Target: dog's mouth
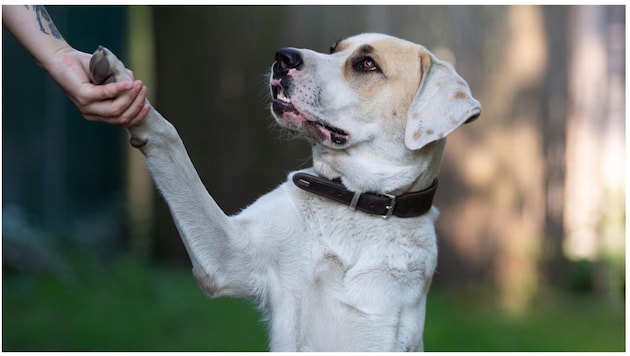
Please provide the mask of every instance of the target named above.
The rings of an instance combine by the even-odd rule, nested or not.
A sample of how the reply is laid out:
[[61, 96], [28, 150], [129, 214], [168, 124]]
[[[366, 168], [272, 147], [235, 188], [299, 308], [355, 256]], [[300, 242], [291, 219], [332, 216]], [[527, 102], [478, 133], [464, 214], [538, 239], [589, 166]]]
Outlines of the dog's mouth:
[[[326, 138], [336, 145], [343, 145], [347, 143], [349, 139], [349, 133], [342, 129], [331, 125], [323, 120], [314, 117], [296, 108], [292, 102], [290, 96], [285, 90], [279, 81], [273, 81], [271, 85], [271, 91], [273, 100], [272, 105], [272, 110], [276, 117], [285, 117], [291, 121], [291, 128], [301, 128], [304, 133]], [[284, 120], [277, 121], [282, 125]]]
[[280, 114], [289, 111], [297, 111], [292, 104], [289, 96], [280, 84], [272, 84], [271, 88], [273, 101], [273, 106], [274, 112], [279, 112]]

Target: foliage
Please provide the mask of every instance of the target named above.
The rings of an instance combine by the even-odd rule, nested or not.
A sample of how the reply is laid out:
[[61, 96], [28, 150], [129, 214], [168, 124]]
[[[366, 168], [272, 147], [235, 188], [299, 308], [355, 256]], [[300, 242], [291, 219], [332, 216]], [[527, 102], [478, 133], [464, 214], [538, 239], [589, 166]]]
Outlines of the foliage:
[[625, 351], [625, 323], [624, 312], [618, 309], [604, 298], [591, 294], [587, 295], [547, 290], [539, 294], [525, 313], [517, 316], [503, 314], [492, 295], [478, 291], [473, 293], [434, 291], [429, 297], [425, 335], [425, 350], [430, 351]]
[[3, 350], [56, 351], [197, 351], [208, 350], [245, 351], [264, 350], [266, 343], [266, 332], [256, 311], [245, 302], [232, 299], [208, 300], [196, 285], [190, 272], [179, 268], [156, 267], [132, 261], [124, 261], [104, 275], [82, 276], [80, 282], [61, 283], [50, 277], [37, 277], [33, 278], [11, 277], [4, 279], [3, 296]]
[[[208, 300], [196, 285], [190, 271], [177, 267], [152, 265], [134, 257], [123, 260], [111, 267], [62, 282], [50, 276], [33, 276], [3, 271], [3, 351], [53, 351], [264, 351], [267, 347], [266, 330], [261, 316], [250, 303], [227, 298]], [[547, 292], [540, 296], [526, 313], [518, 317], [503, 315], [496, 305], [496, 297], [487, 291], [448, 291], [433, 288], [429, 296], [425, 334], [425, 348], [431, 351], [624, 351], [624, 316], [622, 311], [614, 309], [601, 298], [592, 294], [580, 295]]]

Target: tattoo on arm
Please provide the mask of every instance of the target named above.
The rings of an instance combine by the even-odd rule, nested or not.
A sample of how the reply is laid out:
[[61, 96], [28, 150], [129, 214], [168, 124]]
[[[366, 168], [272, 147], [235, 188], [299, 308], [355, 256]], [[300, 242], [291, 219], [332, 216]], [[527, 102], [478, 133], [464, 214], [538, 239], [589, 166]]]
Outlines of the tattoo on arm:
[[[31, 6], [27, 5], [23, 5], [28, 9], [32, 9], [34, 12], [37, 20], [40, 27], [40, 31], [46, 34], [51, 35], [57, 39], [63, 40], [61, 33], [57, 29], [46, 9], [43, 5], [33, 5]], [[49, 32], [46, 31], [47, 28]]]

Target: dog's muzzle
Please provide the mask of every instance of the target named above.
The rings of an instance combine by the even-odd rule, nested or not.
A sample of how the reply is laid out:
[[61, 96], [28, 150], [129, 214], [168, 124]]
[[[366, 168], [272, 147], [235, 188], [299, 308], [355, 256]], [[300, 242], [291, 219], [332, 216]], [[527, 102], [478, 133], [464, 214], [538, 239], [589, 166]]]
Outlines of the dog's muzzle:
[[[347, 143], [349, 139], [349, 134], [345, 131], [330, 124], [321, 118], [311, 116], [299, 110], [294, 105], [291, 98], [294, 91], [294, 79], [291, 71], [299, 71], [303, 69], [304, 65], [304, 60], [300, 51], [292, 48], [282, 48], [276, 52], [275, 61], [272, 67], [272, 73], [270, 86], [273, 101], [271, 107], [274, 114], [277, 118], [287, 115], [293, 118], [295, 127], [300, 129], [305, 135], [322, 140], [328, 140], [336, 145], [343, 145]], [[282, 124], [281, 120], [278, 121]]]

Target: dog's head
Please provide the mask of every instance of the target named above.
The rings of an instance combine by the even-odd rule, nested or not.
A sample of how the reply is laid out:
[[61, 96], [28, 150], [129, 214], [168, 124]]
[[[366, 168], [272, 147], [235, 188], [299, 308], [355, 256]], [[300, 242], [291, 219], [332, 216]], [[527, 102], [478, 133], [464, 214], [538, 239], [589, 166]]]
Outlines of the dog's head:
[[341, 41], [332, 46], [329, 55], [306, 49], [284, 48], [277, 52], [270, 79], [272, 98], [272, 113], [280, 125], [303, 135], [328, 155], [335, 151], [356, 152], [360, 146], [363, 153], [369, 151], [373, 159], [397, 159], [401, 156], [409, 156], [433, 142], [440, 140], [464, 123], [474, 120], [481, 112], [480, 104], [472, 97], [468, 85], [448, 63], [439, 60], [422, 46], [390, 36], [379, 34], [362, 34]]

